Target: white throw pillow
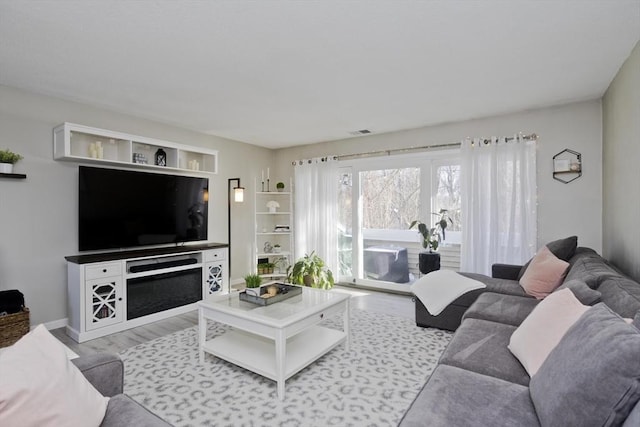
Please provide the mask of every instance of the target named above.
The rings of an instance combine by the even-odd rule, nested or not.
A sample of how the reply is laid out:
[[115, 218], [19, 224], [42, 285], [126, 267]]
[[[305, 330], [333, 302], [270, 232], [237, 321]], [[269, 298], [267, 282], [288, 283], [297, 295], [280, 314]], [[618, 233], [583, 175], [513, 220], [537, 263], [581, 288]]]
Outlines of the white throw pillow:
[[68, 359], [65, 347], [41, 324], [13, 345], [5, 349], [0, 355], [0, 426], [42, 427], [47, 426], [84, 427], [99, 426], [104, 418], [109, 398], [103, 397]]
[[508, 347], [514, 356], [518, 359], [530, 376], [534, 375], [554, 348], [572, 325], [585, 313], [589, 306], [583, 305], [569, 289], [565, 288], [551, 294], [538, 304], [511, 336]]

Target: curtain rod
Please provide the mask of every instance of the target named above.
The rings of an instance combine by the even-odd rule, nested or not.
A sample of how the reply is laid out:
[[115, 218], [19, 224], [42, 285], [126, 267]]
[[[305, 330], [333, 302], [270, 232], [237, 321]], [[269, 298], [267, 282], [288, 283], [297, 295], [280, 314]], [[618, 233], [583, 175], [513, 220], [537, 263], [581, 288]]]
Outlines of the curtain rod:
[[[338, 160], [342, 160], [363, 157], [371, 157], [418, 151], [423, 151], [436, 148], [459, 147], [461, 146], [461, 142], [453, 142], [449, 143], [444, 143], [424, 146], [401, 148], [396, 149], [382, 150], [351, 154], [334, 156]], [[534, 133], [527, 135], [518, 135], [523, 141], [538, 140], [538, 135]], [[486, 144], [490, 143], [492, 139], [481, 138], [478, 142]], [[499, 138], [505, 142], [513, 141], [516, 137]]]

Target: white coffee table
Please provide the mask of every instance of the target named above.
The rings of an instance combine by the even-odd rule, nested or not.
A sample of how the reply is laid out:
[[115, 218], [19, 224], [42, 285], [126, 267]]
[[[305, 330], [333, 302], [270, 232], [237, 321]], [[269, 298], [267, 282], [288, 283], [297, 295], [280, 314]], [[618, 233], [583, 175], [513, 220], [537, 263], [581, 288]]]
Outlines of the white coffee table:
[[[199, 302], [199, 353], [200, 363], [204, 363], [204, 353], [206, 352], [277, 382], [277, 393], [280, 400], [284, 400], [285, 381], [344, 341], [347, 351], [349, 347], [349, 294], [303, 287], [302, 294], [267, 306], [260, 306], [239, 300], [239, 293], [235, 292], [227, 295], [213, 296]], [[233, 329], [222, 335], [206, 341], [206, 333], [208, 320], [230, 325]], [[318, 325], [322, 320], [343, 312], [343, 331], [328, 328]]]

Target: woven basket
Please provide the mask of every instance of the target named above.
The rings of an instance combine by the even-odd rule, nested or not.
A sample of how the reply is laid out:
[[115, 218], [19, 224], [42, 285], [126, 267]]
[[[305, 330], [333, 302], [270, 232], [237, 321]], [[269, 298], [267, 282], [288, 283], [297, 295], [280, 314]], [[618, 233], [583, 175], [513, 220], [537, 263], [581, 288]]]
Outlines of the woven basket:
[[13, 344], [30, 331], [30, 314], [28, 308], [24, 307], [22, 311], [17, 313], [11, 314], [4, 316], [0, 316], [0, 348], [8, 346]]

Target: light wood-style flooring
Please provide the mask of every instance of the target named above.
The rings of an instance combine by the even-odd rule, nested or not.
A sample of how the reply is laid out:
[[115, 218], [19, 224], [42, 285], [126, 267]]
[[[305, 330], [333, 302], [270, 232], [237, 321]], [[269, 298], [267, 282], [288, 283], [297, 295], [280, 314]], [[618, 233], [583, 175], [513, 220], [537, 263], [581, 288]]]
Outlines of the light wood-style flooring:
[[[84, 355], [107, 351], [116, 353], [139, 344], [197, 325], [197, 310], [187, 313], [121, 332], [92, 340], [79, 344], [66, 335], [64, 327], [50, 331], [58, 339], [79, 355]], [[410, 296], [341, 286], [335, 286], [335, 290], [352, 293], [351, 306], [352, 308], [393, 315], [411, 319], [415, 319], [414, 310], [414, 305]]]

